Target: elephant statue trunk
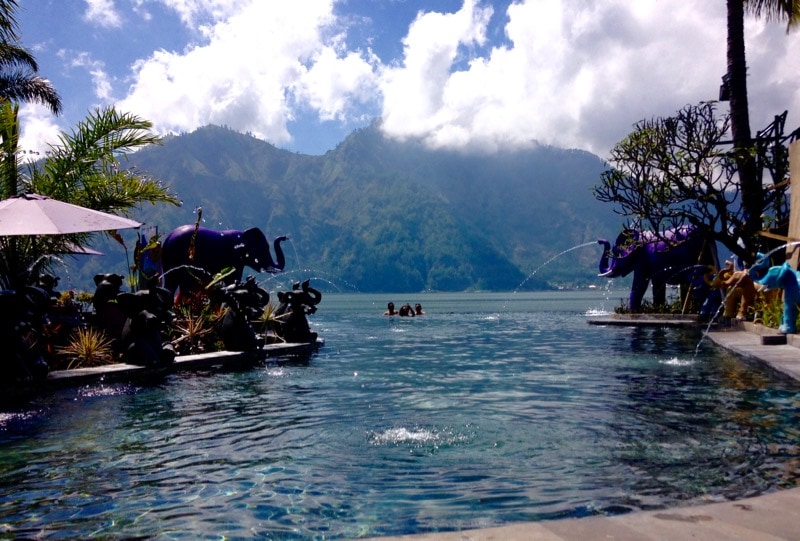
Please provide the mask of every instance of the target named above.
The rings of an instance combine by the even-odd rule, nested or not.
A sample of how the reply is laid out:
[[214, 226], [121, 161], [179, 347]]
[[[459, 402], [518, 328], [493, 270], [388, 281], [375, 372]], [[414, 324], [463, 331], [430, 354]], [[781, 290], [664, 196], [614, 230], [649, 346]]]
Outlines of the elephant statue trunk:
[[270, 262], [270, 266], [264, 269], [265, 271], [270, 272], [275, 272], [282, 271], [285, 267], [285, 255], [282, 248], [281, 243], [287, 240], [289, 238], [285, 236], [280, 236], [275, 238], [273, 242], [273, 251], [275, 252], [276, 262]]
[[642, 246], [642, 242], [640, 242], [640, 234], [628, 229], [624, 229], [618, 236], [613, 247], [607, 239], [598, 239], [597, 243], [604, 247], [599, 266], [599, 276], [611, 278], [622, 277], [626, 276], [635, 269], [633, 265], [635, 259], [634, 255], [638, 248]]
[[599, 272], [598, 276], [603, 277], [610, 277], [614, 270], [613, 260], [609, 260], [611, 253], [611, 246], [609, 241], [605, 239], [598, 239], [597, 243], [603, 246], [603, 251], [599, 265]]

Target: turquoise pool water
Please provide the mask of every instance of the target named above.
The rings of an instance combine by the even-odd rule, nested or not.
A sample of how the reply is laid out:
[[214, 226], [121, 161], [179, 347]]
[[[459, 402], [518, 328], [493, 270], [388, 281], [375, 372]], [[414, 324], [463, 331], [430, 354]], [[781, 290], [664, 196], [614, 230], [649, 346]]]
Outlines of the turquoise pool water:
[[[28, 407], [0, 413], [0, 535], [55, 538], [266, 539], [338, 539], [491, 526], [505, 523], [650, 509], [743, 497], [798, 484], [800, 477], [800, 387], [737, 359], [689, 331], [599, 327], [586, 324], [586, 312], [610, 308], [601, 291], [510, 294], [326, 295], [310, 322], [327, 344], [311, 358], [272, 362], [247, 371], [174, 375], [148, 386], [100, 385], [39, 397]], [[418, 319], [380, 317], [387, 302], [421, 302], [428, 314]]]

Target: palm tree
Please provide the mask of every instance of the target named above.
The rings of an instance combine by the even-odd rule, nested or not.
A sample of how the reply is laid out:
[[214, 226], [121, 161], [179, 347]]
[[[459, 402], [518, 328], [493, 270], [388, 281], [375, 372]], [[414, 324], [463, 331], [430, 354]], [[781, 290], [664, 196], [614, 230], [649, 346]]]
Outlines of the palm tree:
[[[800, 24], [800, 0], [727, 0], [727, 82], [730, 99], [731, 129], [733, 141], [734, 153], [740, 180], [742, 203], [746, 218], [742, 234], [747, 245], [752, 247], [757, 234], [761, 227], [761, 215], [764, 209], [764, 190], [758, 177], [750, 127], [747, 92], [744, 32], [744, 16], [746, 11], [755, 15], [788, 22], [787, 32]], [[755, 250], [751, 247], [752, 257]]]
[[[3, 155], [0, 161], [0, 189], [5, 197], [26, 190], [104, 212], [129, 215], [133, 209], [144, 202], [180, 204], [179, 200], [155, 179], [123, 166], [121, 161], [128, 153], [152, 144], [159, 144], [161, 140], [151, 132], [152, 123], [130, 114], [120, 114], [112, 107], [93, 112], [69, 134], [62, 133], [57, 144], [51, 146], [44, 160], [27, 164], [27, 175], [17, 162], [18, 106], [0, 98], [0, 133]], [[43, 270], [52, 265], [52, 257], [72, 252], [75, 246], [87, 246], [97, 234], [78, 234], [46, 237], [0, 237], [0, 288], [13, 289], [26, 274]]]
[[46, 106], [55, 114], [59, 114], [62, 108], [61, 99], [52, 84], [47, 80], [37, 75], [38, 65], [34, 57], [25, 49], [19, 46], [18, 24], [15, 15], [18, 5], [16, 0], [0, 0], [0, 99], [4, 99], [17, 102], [37, 102]]
[[132, 114], [119, 112], [113, 106], [91, 112], [70, 134], [62, 133], [57, 144], [51, 145], [46, 157], [40, 165], [29, 167], [29, 185], [31, 190], [64, 201], [105, 212], [128, 215], [133, 208], [145, 202], [179, 204], [179, 200], [156, 180], [131, 168], [124, 167], [127, 154], [147, 146], [161, 143], [161, 138], [151, 132], [152, 123]]

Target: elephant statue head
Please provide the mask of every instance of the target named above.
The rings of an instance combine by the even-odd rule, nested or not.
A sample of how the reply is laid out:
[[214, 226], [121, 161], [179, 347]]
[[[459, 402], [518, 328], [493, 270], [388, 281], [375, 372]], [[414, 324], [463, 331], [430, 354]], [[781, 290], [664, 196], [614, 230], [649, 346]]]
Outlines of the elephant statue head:
[[628, 276], [636, 267], [637, 253], [642, 247], [641, 234], [637, 231], [630, 229], [624, 229], [618, 236], [612, 247], [607, 239], [598, 239], [598, 244], [602, 245], [604, 248], [599, 265], [599, 276], [611, 278]]
[[172, 363], [176, 355], [174, 348], [169, 339], [169, 330], [174, 319], [172, 294], [165, 288], [156, 287], [146, 290], [141, 290], [134, 293], [119, 293], [115, 300], [126, 317], [120, 338], [120, 351], [125, 362], [142, 366], [160, 366]]
[[257, 228], [250, 228], [241, 232], [241, 240], [243, 241], [235, 246], [235, 250], [240, 259], [239, 260], [242, 264], [250, 267], [260, 272], [266, 272], [275, 273], [283, 270], [285, 266], [285, 255], [282, 249], [281, 243], [287, 239], [286, 235], [278, 237], [273, 241], [273, 247], [275, 254], [274, 261], [270, 253], [268, 240], [262, 231]]

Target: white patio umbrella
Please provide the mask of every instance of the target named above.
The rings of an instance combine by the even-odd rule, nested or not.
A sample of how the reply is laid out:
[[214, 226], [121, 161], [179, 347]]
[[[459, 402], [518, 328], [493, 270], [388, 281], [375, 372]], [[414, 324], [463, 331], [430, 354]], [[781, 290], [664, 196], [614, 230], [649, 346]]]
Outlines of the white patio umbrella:
[[141, 223], [133, 220], [60, 201], [39, 194], [22, 194], [0, 201], [0, 236], [41, 235], [50, 235], [91, 232], [141, 227]]

